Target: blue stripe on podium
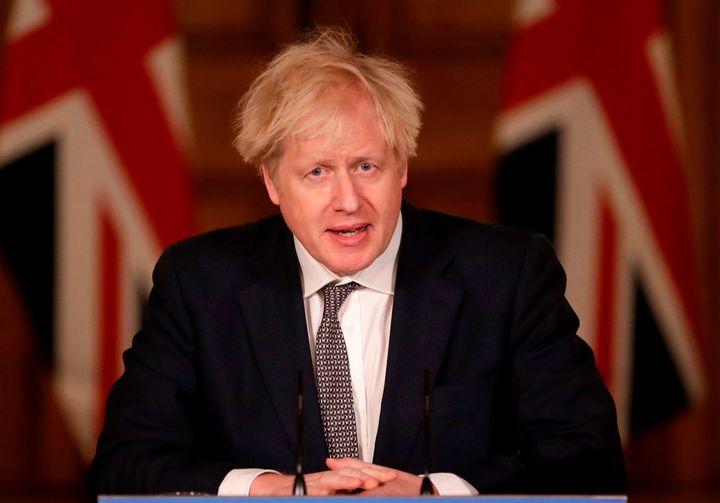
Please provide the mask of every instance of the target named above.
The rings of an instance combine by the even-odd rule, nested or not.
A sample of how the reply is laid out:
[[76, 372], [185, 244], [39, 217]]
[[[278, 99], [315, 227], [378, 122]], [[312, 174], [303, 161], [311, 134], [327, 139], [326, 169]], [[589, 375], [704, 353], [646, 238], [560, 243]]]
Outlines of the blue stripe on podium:
[[[371, 503], [426, 503], [430, 500], [434, 503], [457, 503], [461, 500], [465, 503], [627, 503], [627, 496], [521, 496], [507, 495], [505, 496], [445, 497], [373, 497]], [[250, 500], [253, 503], [290, 503], [298, 500], [298, 497], [227, 497], [192, 495], [181, 495], [133, 496], [116, 496], [102, 495], [98, 497], [98, 503], [237, 503], [241, 502], [246, 503]], [[357, 496], [334, 496], [332, 497], [301, 497], [303, 503], [348, 503], [349, 498], [357, 500]]]

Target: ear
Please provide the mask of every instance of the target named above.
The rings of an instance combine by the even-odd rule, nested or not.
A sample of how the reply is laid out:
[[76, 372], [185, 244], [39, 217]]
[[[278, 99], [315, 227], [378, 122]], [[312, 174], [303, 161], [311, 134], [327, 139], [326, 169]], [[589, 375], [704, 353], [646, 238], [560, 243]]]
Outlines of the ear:
[[403, 161], [400, 170], [401, 168], [401, 188], [405, 188], [407, 184], [407, 176], [408, 170], [407, 161]]
[[263, 180], [269, 197], [272, 203], [279, 206], [279, 201], [278, 192], [276, 187], [269, 173], [269, 170], [266, 164], [263, 163], [261, 166], [263, 176]]

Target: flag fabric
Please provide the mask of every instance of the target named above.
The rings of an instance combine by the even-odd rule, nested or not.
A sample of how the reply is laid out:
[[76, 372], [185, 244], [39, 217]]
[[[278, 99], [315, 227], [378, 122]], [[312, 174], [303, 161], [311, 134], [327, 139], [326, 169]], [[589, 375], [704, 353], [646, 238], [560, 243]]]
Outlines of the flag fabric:
[[524, 0], [515, 5], [516, 30], [511, 41], [502, 108], [497, 126], [497, 142], [501, 157], [497, 175], [498, 212], [501, 222], [543, 232], [552, 239], [568, 274], [568, 296], [581, 319], [580, 335], [593, 346], [598, 366], [616, 400], [622, 438], [659, 423], [704, 395], [704, 379], [698, 354], [699, 330], [698, 299], [688, 195], [680, 152], [682, 141], [679, 115], [674, 89], [669, 40], [664, 27], [660, 0]]
[[164, 247], [193, 231], [188, 172], [182, 146], [188, 133], [181, 80], [180, 45], [174, 31], [171, 1], [15, 0], [10, 7], [0, 83], [0, 259], [5, 261], [30, 313], [38, 344], [52, 373], [53, 386], [81, 455], [92, 457], [108, 390], [121, 371], [121, 354], [139, 324], [143, 302], [149, 288], [151, 268]]

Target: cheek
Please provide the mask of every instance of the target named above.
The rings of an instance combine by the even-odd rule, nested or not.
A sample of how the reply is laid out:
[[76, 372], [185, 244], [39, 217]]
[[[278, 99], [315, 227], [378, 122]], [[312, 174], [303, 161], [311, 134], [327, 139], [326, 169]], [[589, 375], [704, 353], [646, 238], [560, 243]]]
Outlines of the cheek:
[[322, 225], [322, 210], [320, 205], [311, 198], [299, 198], [295, 197], [289, 198], [280, 198], [280, 209], [286, 220], [291, 227], [294, 233], [298, 234], [309, 231]]
[[391, 187], [387, 189], [383, 195], [383, 200], [382, 205], [389, 217], [398, 212], [402, 202], [402, 191], [396, 184]]

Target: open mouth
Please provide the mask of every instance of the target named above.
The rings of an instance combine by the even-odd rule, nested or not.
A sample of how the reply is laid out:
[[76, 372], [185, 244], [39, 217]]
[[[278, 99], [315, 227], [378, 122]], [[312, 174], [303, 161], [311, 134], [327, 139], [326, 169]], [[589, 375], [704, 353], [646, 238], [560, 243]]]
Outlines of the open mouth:
[[343, 237], [351, 237], [356, 235], [362, 232], [367, 229], [368, 225], [364, 225], [351, 229], [337, 230], [333, 230], [333, 232]]

